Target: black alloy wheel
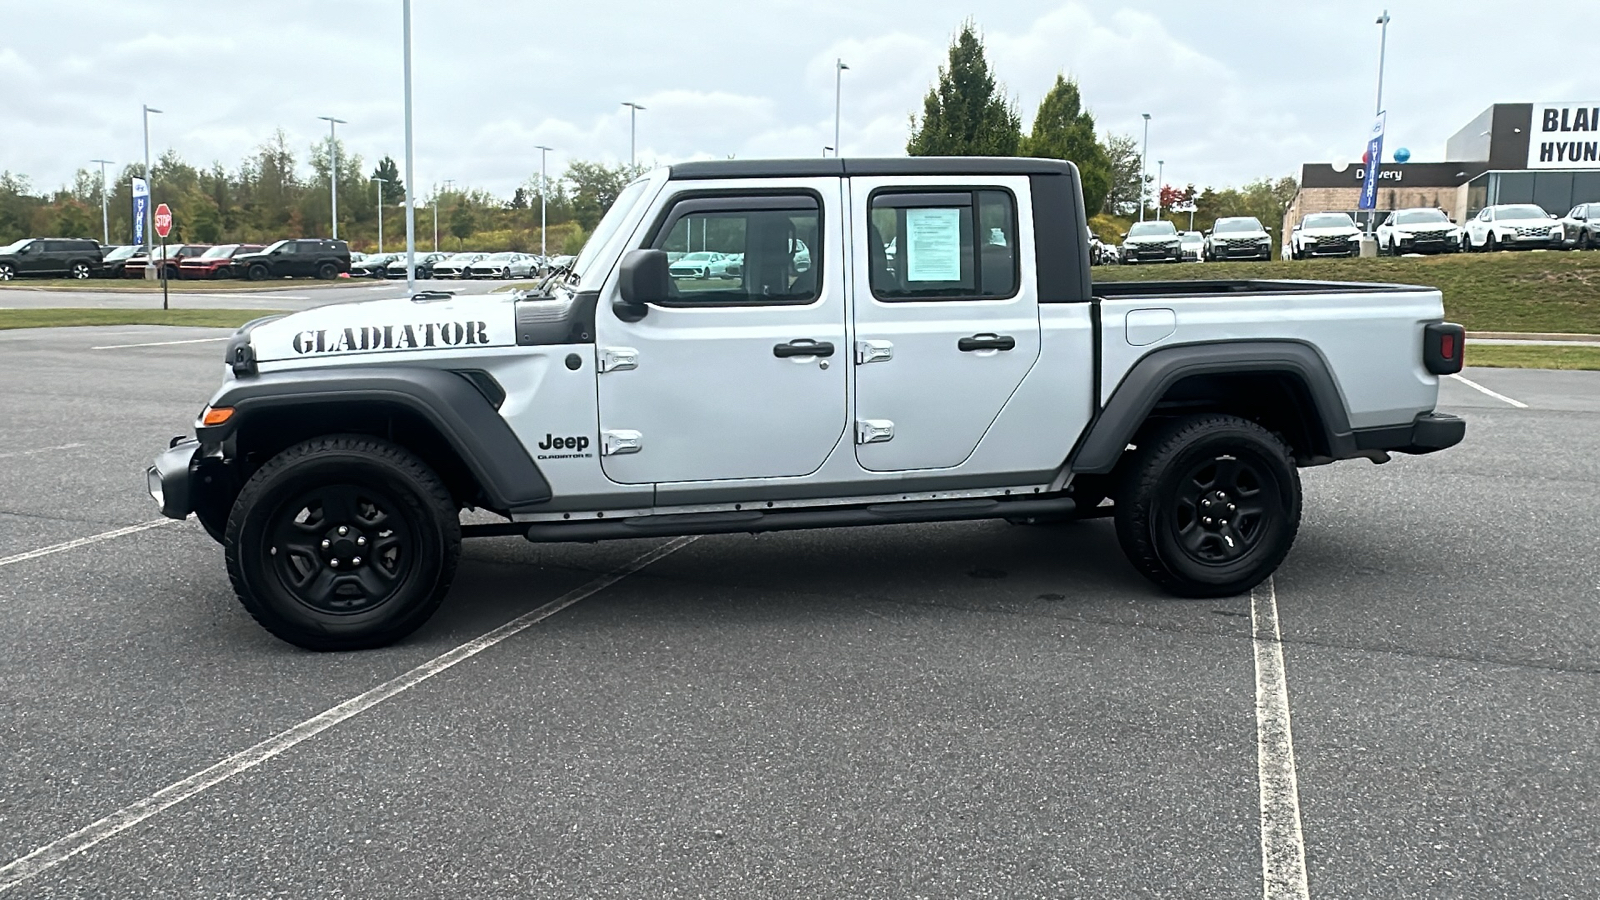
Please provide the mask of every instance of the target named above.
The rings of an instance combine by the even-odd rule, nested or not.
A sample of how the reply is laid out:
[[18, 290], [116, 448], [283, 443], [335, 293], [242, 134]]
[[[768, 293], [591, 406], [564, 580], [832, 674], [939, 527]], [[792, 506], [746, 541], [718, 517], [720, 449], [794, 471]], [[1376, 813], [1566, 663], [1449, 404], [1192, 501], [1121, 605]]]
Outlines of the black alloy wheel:
[[1128, 559], [1145, 576], [1171, 593], [1191, 597], [1220, 597], [1244, 593], [1271, 575], [1288, 553], [1298, 529], [1301, 506], [1300, 482], [1289, 449], [1274, 435], [1249, 420], [1229, 415], [1208, 414], [1179, 419], [1136, 441], [1137, 448], [1122, 468], [1115, 501], [1116, 533]]
[[344, 650], [382, 646], [410, 634], [430, 617], [448, 591], [459, 555], [461, 537], [457, 506], [436, 474], [407, 450], [376, 437], [346, 435], [318, 438], [293, 446], [272, 458], [247, 480], [229, 515], [224, 541], [229, 574], [241, 602], [258, 622], [284, 641], [312, 650]]
[[254, 264], [249, 267], [246, 274], [247, 280], [254, 281], [265, 280], [268, 276], [268, 270], [266, 266], [262, 264]]

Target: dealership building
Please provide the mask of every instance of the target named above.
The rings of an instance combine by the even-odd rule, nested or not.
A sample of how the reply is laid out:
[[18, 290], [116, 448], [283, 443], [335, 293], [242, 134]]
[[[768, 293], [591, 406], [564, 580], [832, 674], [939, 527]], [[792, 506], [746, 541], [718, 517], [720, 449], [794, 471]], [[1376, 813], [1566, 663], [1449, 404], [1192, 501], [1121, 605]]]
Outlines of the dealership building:
[[[1559, 216], [1581, 202], [1600, 202], [1600, 101], [1494, 104], [1447, 139], [1446, 162], [1380, 163], [1376, 204], [1381, 222], [1383, 210], [1413, 207], [1437, 207], [1458, 222], [1477, 214], [1484, 206], [1512, 203], [1534, 203]], [[1295, 223], [1309, 213], [1340, 211], [1356, 215], [1366, 170], [1363, 164], [1338, 166], [1325, 163], [1303, 164], [1299, 190], [1285, 214], [1282, 234], [1286, 236]]]

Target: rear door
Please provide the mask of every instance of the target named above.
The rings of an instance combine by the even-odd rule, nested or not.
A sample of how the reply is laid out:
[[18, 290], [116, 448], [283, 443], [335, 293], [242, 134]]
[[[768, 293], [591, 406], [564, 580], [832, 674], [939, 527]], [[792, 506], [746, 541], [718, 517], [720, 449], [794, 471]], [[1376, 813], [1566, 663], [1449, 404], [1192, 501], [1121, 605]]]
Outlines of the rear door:
[[744, 254], [745, 264], [739, 275], [674, 274], [671, 300], [649, 306], [642, 318], [617, 315], [615, 278], [599, 299], [597, 327], [601, 467], [611, 480], [631, 484], [800, 476], [816, 471], [838, 444], [846, 428], [848, 360], [840, 182], [838, 178], [777, 179], [678, 186], [657, 202], [631, 246], [680, 254], [704, 251]]
[[957, 177], [930, 176], [916, 179], [857, 177], [850, 184], [855, 246], [853, 276], [855, 342], [856, 456], [861, 467], [875, 472], [955, 467], [968, 459], [1039, 356], [1040, 331], [1032, 254], [1022, 251], [1035, 245], [1027, 176], [985, 178], [981, 184]]

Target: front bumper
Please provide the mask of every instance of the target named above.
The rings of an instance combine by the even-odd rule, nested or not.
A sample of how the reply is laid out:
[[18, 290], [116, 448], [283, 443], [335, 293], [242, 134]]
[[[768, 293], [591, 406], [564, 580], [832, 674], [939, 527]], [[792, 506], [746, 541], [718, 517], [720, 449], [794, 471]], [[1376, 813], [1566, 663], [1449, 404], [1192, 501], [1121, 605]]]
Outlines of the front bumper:
[[1306, 256], [1358, 256], [1360, 251], [1360, 241], [1343, 242], [1329, 241], [1321, 243], [1307, 243], [1302, 245], [1302, 253]]
[[175, 519], [185, 519], [195, 508], [194, 480], [197, 474], [196, 458], [200, 447], [199, 441], [192, 439], [182, 439], [158, 456], [147, 472], [147, 487], [152, 497], [160, 507], [163, 515]]

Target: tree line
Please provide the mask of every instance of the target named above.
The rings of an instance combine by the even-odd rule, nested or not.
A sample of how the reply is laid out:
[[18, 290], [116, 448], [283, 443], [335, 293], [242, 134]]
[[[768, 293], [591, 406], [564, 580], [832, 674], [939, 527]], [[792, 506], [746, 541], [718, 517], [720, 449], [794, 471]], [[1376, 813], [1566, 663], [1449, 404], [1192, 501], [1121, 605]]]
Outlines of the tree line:
[[[384, 249], [404, 248], [405, 235], [403, 207], [408, 191], [394, 159], [387, 155], [373, 165], [326, 138], [312, 145], [302, 162], [280, 129], [231, 170], [219, 162], [206, 167], [192, 165], [171, 149], [151, 164], [152, 203], [167, 203], [175, 215], [171, 242], [216, 243], [264, 243], [283, 238], [326, 237], [332, 233], [330, 181], [338, 179], [339, 236], [357, 249], [374, 250], [378, 244], [379, 200], [381, 190]], [[537, 251], [540, 247], [540, 181], [535, 173], [506, 200], [485, 191], [449, 185], [417, 196], [416, 238], [419, 249], [433, 247], [435, 209], [441, 250], [471, 246], [475, 249]], [[100, 171], [79, 168], [71, 183], [49, 193], [36, 193], [26, 176], [0, 171], [0, 244], [34, 236], [102, 238]], [[552, 253], [575, 253], [623, 188], [644, 168], [579, 160], [546, 184], [547, 245]], [[145, 176], [142, 162], [107, 173], [106, 196], [111, 244], [132, 240], [132, 178]]]
[[[1276, 228], [1299, 187], [1294, 178], [1263, 179], [1235, 188], [1153, 186], [1154, 176], [1141, 174], [1140, 146], [1132, 134], [1097, 133], [1095, 118], [1085, 106], [1077, 82], [1060, 73], [1038, 106], [1030, 130], [1024, 134], [1018, 105], [1008, 97], [989, 65], [976, 24], [964, 22], [949, 47], [948, 58], [925, 97], [921, 115], [912, 114], [906, 152], [913, 156], [1020, 156], [1069, 160], [1078, 166], [1091, 225], [1103, 239], [1116, 239], [1126, 219], [1138, 215], [1143, 193], [1147, 215], [1169, 210], [1175, 200], [1195, 202], [1194, 228], [1206, 229], [1223, 216], [1251, 215]], [[1180, 219], [1187, 226], [1187, 212]]]

